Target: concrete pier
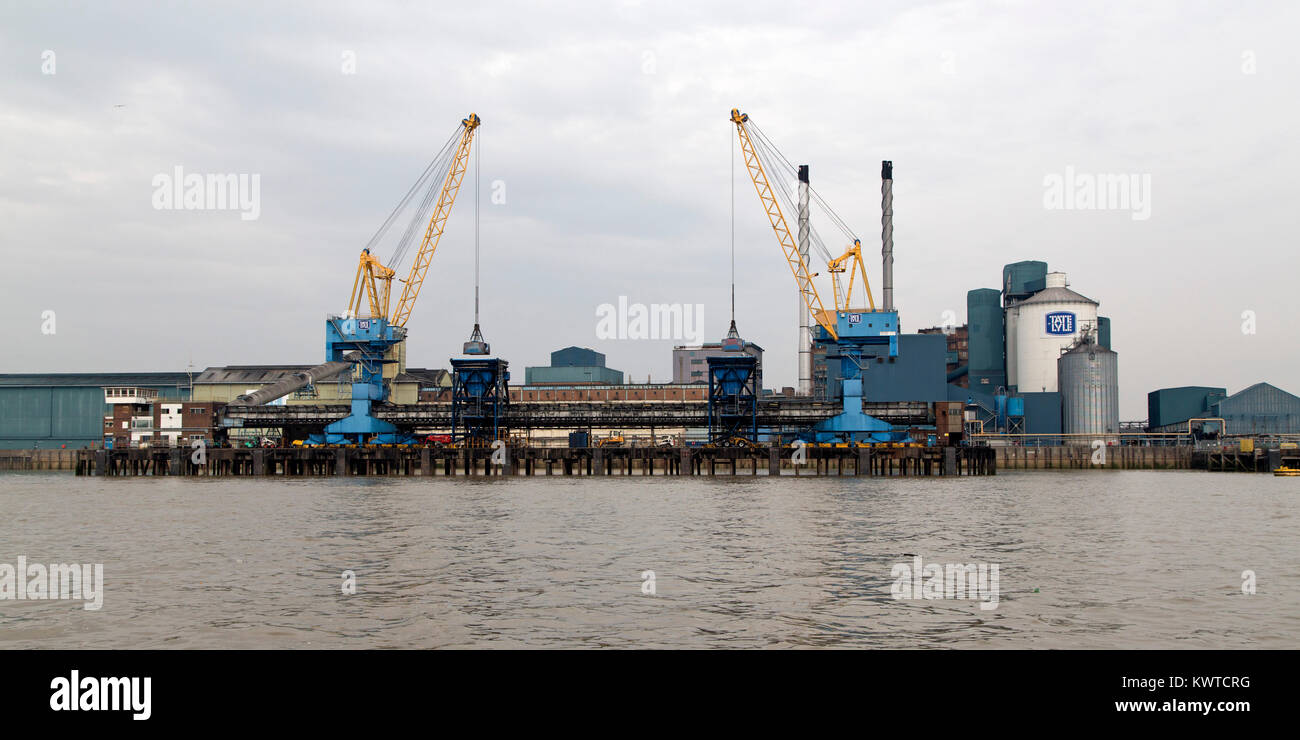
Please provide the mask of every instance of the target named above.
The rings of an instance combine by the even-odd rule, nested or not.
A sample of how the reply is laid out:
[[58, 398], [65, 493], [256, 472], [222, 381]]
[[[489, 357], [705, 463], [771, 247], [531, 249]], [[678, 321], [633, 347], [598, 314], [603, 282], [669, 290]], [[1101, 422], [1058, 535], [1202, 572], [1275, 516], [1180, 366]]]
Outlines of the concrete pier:
[[77, 450], [76, 473], [82, 475], [124, 476], [167, 475], [218, 477], [412, 476], [431, 477], [552, 476], [781, 476], [931, 476], [994, 475], [998, 460], [990, 447], [881, 446], [873, 447], [807, 447], [797, 464], [793, 447], [715, 448], [665, 447], [548, 448], [510, 447], [494, 460], [490, 448], [371, 447], [367, 448], [209, 448], [202, 463], [196, 463], [186, 449]]

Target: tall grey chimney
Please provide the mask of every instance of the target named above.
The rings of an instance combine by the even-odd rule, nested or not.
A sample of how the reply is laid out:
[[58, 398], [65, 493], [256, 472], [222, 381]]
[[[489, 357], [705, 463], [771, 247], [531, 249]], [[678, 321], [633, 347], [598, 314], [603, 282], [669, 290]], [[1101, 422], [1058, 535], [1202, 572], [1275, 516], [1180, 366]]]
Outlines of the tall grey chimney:
[[883, 311], [894, 311], [893, 280], [893, 228], [892, 219], [893, 215], [892, 204], [892, 161], [883, 161], [881, 170], [882, 184], [881, 190], [882, 196], [882, 255]]
[[[810, 322], [810, 314], [801, 291], [798, 296], [799, 328], [798, 355], [799, 380], [798, 387], [798, 396], [812, 396], [812, 346]], [[798, 246], [803, 262], [811, 269], [809, 258], [810, 230], [809, 225], [809, 165], [799, 165], [798, 172]]]

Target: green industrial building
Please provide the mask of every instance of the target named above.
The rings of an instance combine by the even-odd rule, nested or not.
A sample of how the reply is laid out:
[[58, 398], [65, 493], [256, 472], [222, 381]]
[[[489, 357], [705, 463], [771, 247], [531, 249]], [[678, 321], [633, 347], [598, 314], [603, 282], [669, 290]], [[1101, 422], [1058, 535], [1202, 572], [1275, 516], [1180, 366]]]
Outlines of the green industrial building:
[[158, 390], [160, 400], [184, 401], [189, 399], [190, 375], [183, 372], [152, 373], [0, 374], [0, 449], [58, 449], [65, 445], [70, 449], [86, 447], [103, 443], [104, 417], [113, 412], [105, 401], [104, 388], [128, 386]]
[[1192, 386], [1161, 389], [1148, 393], [1148, 430], [1158, 432], [1175, 432], [1209, 424], [1215, 427], [1226, 426], [1226, 433], [1232, 435], [1271, 434], [1300, 434], [1300, 398], [1268, 383], [1260, 382], [1228, 396], [1224, 387]]
[[573, 385], [582, 384], [621, 385], [624, 381], [624, 374], [620, 371], [605, 367], [605, 354], [586, 348], [571, 346], [551, 353], [551, 366], [534, 366], [525, 368], [525, 384], [530, 386], [537, 385]]

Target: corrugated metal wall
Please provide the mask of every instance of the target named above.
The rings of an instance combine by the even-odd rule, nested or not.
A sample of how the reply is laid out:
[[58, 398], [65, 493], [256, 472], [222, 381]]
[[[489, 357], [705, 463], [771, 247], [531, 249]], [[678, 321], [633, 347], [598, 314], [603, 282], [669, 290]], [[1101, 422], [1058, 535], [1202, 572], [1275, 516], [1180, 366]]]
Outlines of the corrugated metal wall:
[[1023, 296], [1036, 291], [1044, 289], [1048, 266], [1046, 262], [1033, 260], [1017, 262], [1005, 265], [1003, 271], [1003, 290], [1010, 296]]
[[[20, 380], [0, 387], [0, 449], [55, 449], [67, 444], [68, 448], [79, 448], [103, 441], [103, 417], [111, 413], [111, 407], [104, 403], [103, 385], [129, 385], [159, 390], [162, 400], [183, 400], [188, 394], [188, 389], [181, 390], [174, 382], [164, 384], [132, 382], [143, 377], [108, 374], [97, 376], [93, 374], [79, 375], [73, 383], [57, 374], [49, 376], [34, 375], [20, 376]], [[42, 382], [48, 376], [48, 385]]]
[[[928, 402], [948, 400], [945, 363], [947, 340], [944, 334], [904, 334], [899, 337], [899, 355], [891, 363], [887, 357], [883, 362], [870, 361], [866, 364], [863, 374], [865, 400], [885, 402], [910, 401], [924, 401]], [[829, 375], [836, 379], [840, 375], [839, 360], [834, 360]], [[839, 393], [838, 382], [831, 382], [833, 398]]]
[[43, 449], [57, 448], [65, 443], [70, 447], [80, 447], [103, 439], [103, 417], [107, 412], [101, 388], [69, 387], [20, 387], [16, 388], [0, 388], [0, 449], [28, 449], [38, 445]]
[[576, 384], [589, 383], [612, 384], [623, 384], [623, 372], [616, 370], [595, 366], [571, 366], [555, 367], [539, 366], [525, 368], [525, 384], [529, 385], [538, 384]]
[[1259, 383], [1221, 400], [1214, 408], [1214, 415], [1224, 418], [1228, 434], [1275, 434], [1300, 433], [1300, 398], [1267, 383]]
[[1059, 388], [1062, 399], [1062, 431], [1067, 434], [1111, 434], [1119, 432], [1119, 411], [1117, 354], [1096, 345], [1078, 346], [1059, 358]]
[[1192, 386], [1161, 389], [1148, 393], [1148, 427], [1162, 427], [1187, 421], [1189, 419], [1212, 415], [1210, 409], [1212, 404], [1226, 395], [1225, 388]]
[[551, 367], [576, 366], [585, 366], [604, 367], [606, 359], [604, 354], [586, 348], [574, 347], [568, 347], [551, 353]]

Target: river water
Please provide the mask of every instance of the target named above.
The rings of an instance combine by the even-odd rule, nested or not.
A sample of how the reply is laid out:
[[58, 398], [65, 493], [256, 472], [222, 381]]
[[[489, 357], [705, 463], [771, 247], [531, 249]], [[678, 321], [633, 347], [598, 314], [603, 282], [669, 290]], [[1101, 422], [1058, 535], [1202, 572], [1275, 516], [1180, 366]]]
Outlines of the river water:
[[[80, 600], [0, 600], [0, 648], [442, 648], [446, 647], [629, 648], [784, 647], [1299, 648], [1300, 640], [1300, 546], [1296, 535], [1300, 480], [1260, 475], [1156, 471], [1053, 471], [966, 478], [485, 479], [96, 479], [61, 473], [0, 474], [0, 563], [103, 563], [103, 608], [87, 611]], [[894, 599], [917, 555], [924, 563], [997, 565], [997, 601], [962, 598]], [[1254, 572], [1255, 594], [1243, 594], [1243, 570]], [[355, 593], [344, 593], [344, 570], [354, 573]]]

